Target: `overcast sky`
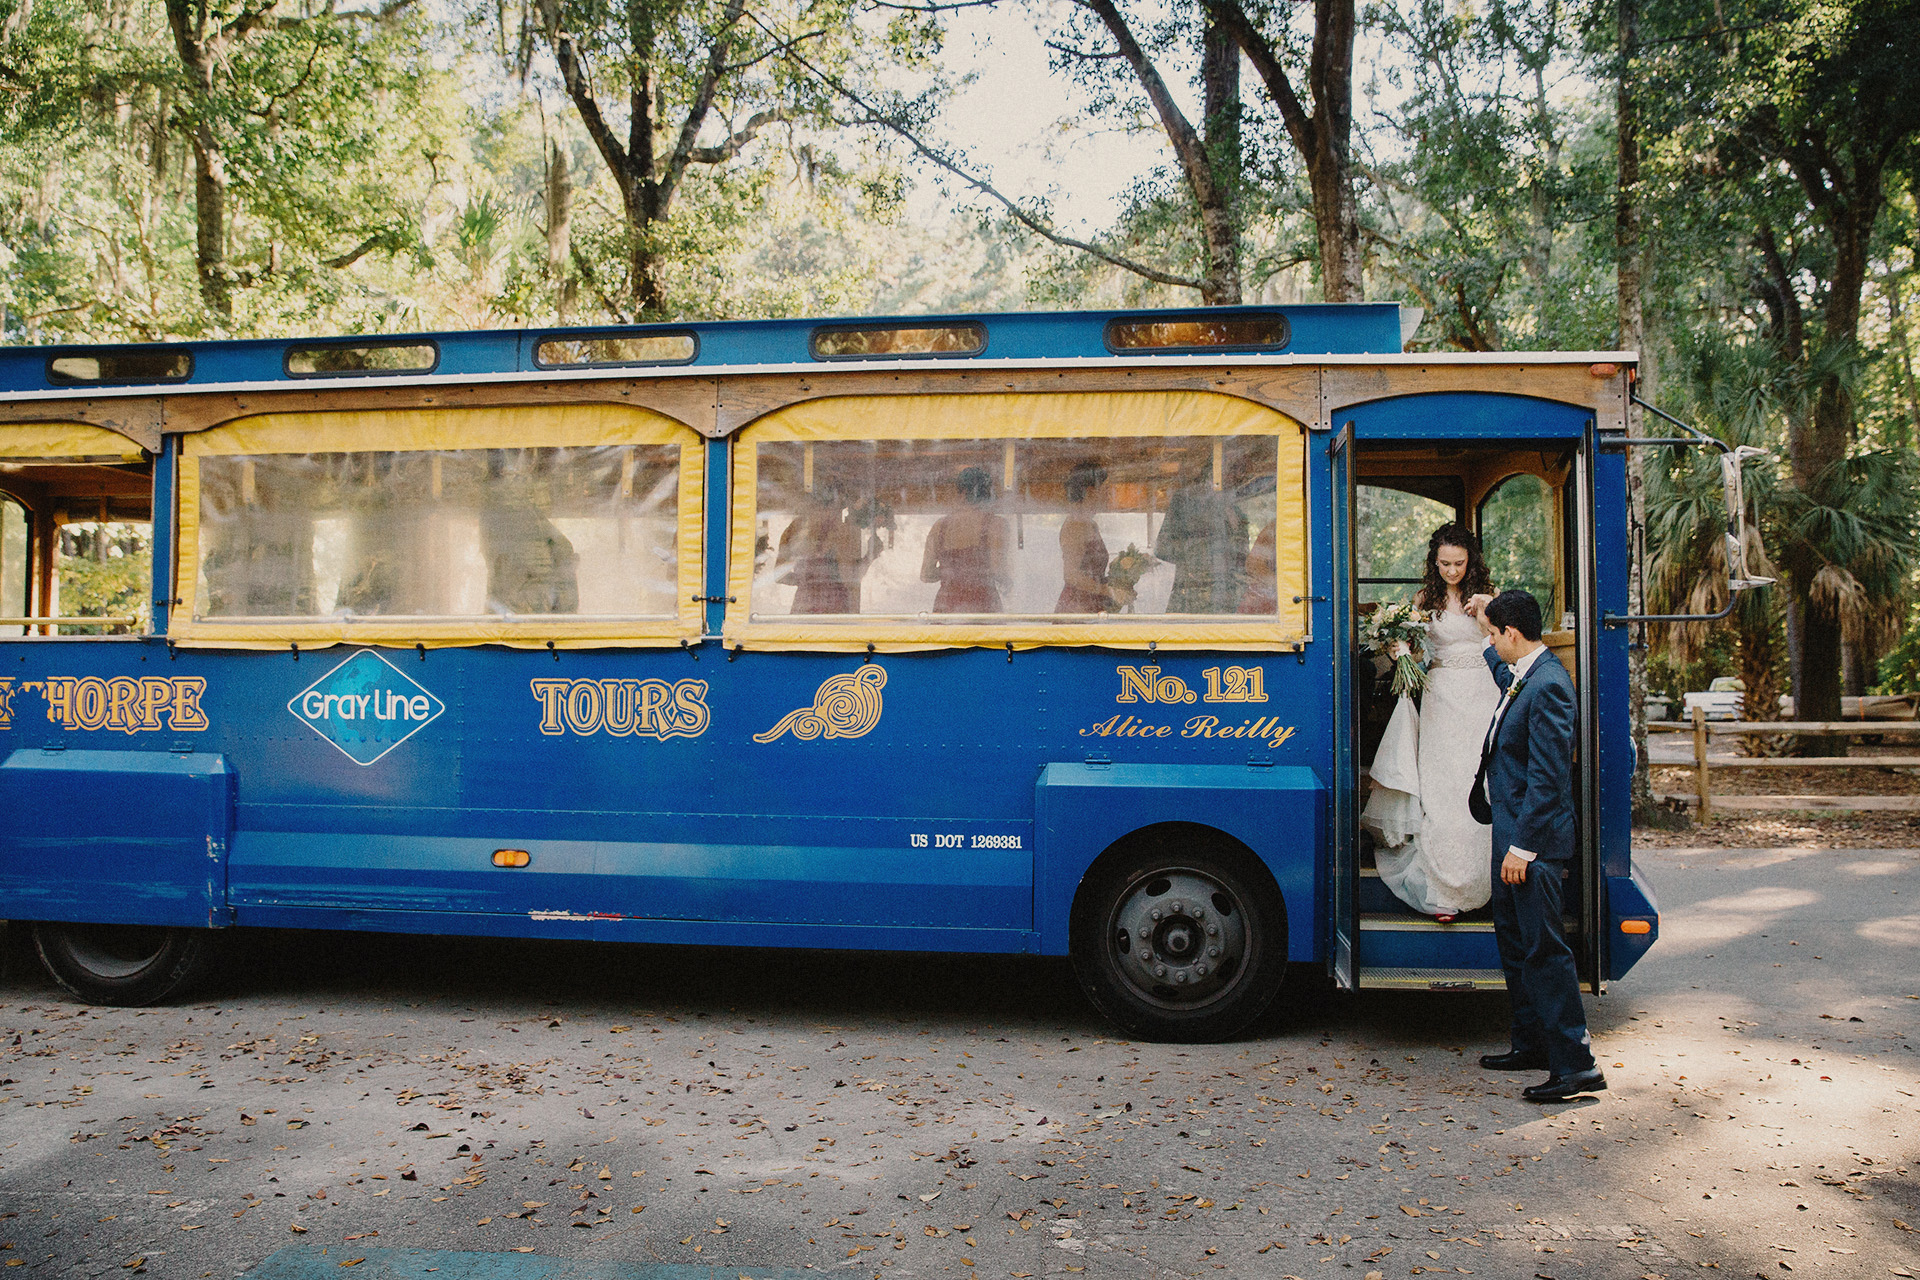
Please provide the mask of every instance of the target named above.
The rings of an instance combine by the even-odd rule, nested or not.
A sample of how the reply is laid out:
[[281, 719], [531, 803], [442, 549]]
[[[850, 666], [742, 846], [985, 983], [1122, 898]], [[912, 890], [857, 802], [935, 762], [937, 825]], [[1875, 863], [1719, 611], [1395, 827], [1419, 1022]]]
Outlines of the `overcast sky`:
[[[1049, 72], [1048, 52], [1031, 14], [1038, 2], [957, 11], [951, 14], [944, 62], [955, 81], [970, 74], [976, 78], [948, 105], [941, 134], [991, 170], [997, 187], [1012, 197], [1051, 198], [1063, 229], [1093, 230], [1109, 225], [1116, 211], [1114, 199], [1131, 180], [1169, 156], [1158, 133], [1130, 137], [1109, 127], [1089, 127], [1077, 118], [1078, 102], [1066, 80]], [[928, 180], [920, 183], [914, 197], [916, 213], [926, 217], [949, 203]], [[1170, 86], [1183, 99], [1189, 88], [1174, 78]], [[1183, 109], [1195, 114], [1195, 107], [1183, 101]]]

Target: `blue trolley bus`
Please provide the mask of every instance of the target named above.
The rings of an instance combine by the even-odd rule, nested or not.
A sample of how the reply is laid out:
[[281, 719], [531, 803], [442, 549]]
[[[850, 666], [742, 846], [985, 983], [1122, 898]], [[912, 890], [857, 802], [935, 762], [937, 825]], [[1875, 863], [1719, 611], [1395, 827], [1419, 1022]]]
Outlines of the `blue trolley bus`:
[[[1340, 986], [1468, 990], [1502, 983], [1490, 923], [1474, 915], [1444, 925], [1403, 908], [1380, 886], [1356, 818], [1388, 697], [1354, 635], [1366, 603], [1407, 594], [1390, 531], [1455, 521], [1520, 539], [1551, 633], [1580, 688], [1580, 843], [1567, 898], [1582, 977], [1592, 991], [1627, 972], [1658, 935], [1655, 899], [1630, 860], [1625, 463], [1633, 358], [1629, 353], [1405, 355], [1401, 307], [1368, 305], [763, 322], [0, 350], [0, 914], [28, 925], [53, 976], [83, 1000], [131, 1004], [163, 1000], [208, 968], [227, 929], [285, 927], [670, 943], [1069, 954], [1093, 1003], [1134, 1035], [1196, 1039], [1231, 1035], [1270, 1003], [1288, 963], [1323, 964]], [[151, 593], [116, 617], [73, 604], [113, 530], [150, 528]]]

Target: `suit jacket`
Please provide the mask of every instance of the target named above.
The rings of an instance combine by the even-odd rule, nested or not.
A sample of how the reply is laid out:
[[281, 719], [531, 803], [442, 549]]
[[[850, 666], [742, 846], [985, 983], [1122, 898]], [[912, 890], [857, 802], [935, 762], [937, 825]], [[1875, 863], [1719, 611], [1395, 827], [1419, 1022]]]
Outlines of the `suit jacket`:
[[[1483, 765], [1492, 818], [1493, 855], [1498, 860], [1514, 845], [1531, 852], [1543, 861], [1571, 859], [1576, 849], [1575, 773], [1574, 768], [1577, 704], [1571, 676], [1550, 650], [1537, 656], [1504, 715]], [[1505, 692], [1514, 676], [1490, 647], [1484, 654], [1497, 685]]]

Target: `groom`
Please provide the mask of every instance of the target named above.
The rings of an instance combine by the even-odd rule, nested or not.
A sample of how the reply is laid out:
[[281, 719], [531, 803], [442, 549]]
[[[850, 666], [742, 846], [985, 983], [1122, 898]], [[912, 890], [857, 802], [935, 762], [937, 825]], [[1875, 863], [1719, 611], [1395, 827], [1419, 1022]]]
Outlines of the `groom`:
[[1495, 597], [1475, 596], [1469, 607], [1491, 640], [1485, 657], [1504, 695], [1488, 728], [1469, 804], [1475, 819], [1492, 825], [1494, 928], [1512, 1008], [1511, 1047], [1507, 1053], [1482, 1056], [1480, 1065], [1491, 1070], [1548, 1070], [1548, 1079], [1523, 1091], [1523, 1098], [1536, 1102], [1559, 1101], [1608, 1087], [1591, 1051], [1574, 959], [1562, 929], [1563, 870], [1576, 851], [1573, 760], [1577, 701], [1569, 673], [1541, 641], [1542, 623], [1539, 602], [1526, 591], [1508, 590]]

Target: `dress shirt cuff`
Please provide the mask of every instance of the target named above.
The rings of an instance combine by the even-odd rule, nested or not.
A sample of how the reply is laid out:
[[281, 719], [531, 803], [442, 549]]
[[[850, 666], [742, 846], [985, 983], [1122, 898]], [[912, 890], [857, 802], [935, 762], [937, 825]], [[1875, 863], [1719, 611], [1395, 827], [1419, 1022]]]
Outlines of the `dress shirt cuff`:
[[1515, 856], [1526, 862], [1531, 863], [1537, 858], [1537, 854], [1519, 847], [1510, 845], [1507, 852], [1511, 856]]

